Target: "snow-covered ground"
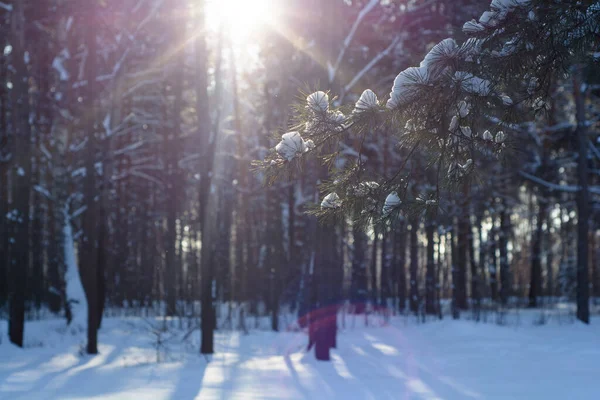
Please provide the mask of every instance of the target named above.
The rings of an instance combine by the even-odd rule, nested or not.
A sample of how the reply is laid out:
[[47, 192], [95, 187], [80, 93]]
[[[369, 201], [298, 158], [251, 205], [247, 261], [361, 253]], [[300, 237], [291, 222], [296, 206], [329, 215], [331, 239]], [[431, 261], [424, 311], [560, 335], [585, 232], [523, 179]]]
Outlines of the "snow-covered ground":
[[412, 318], [395, 317], [387, 327], [372, 323], [368, 328], [357, 322], [352, 329], [351, 317], [346, 319], [346, 328], [338, 335], [338, 349], [333, 352], [332, 362], [315, 362], [313, 355], [304, 353], [306, 335], [298, 332], [275, 333], [266, 331], [254, 331], [247, 335], [236, 332], [222, 331], [217, 334], [216, 354], [210, 363], [197, 353], [199, 338], [197, 329], [182, 340], [188, 330], [171, 328], [165, 337], [173, 336], [160, 351], [161, 362], [157, 363], [151, 322], [131, 318], [107, 318], [100, 333], [99, 355], [92, 357], [80, 354], [84, 333], [65, 330], [63, 320], [48, 320], [28, 323], [26, 327], [26, 349], [19, 349], [7, 343], [5, 322], [0, 323], [2, 342], [0, 346], [0, 399], [177, 399], [443, 399], [565, 399], [599, 399], [600, 325], [585, 326], [578, 323], [560, 323], [554, 319], [544, 326], [535, 326], [522, 317], [519, 325], [503, 326], [445, 319], [418, 325]]

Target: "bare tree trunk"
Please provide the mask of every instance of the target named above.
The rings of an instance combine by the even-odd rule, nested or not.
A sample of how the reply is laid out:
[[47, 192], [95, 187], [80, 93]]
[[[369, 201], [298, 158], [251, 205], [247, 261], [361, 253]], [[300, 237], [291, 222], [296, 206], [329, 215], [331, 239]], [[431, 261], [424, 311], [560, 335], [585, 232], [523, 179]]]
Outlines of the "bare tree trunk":
[[500, 259], [500, 282], [501, 280], [500, 299], [502, 304], [507, 305], [511, 293], [510, 280], [510, 275], [508, 259], [508, 239], [510, 231], [509, 211], [507, 208], [504, 200], [503, 200], [500, 213], [499, 251]]
[[406, 260], [406, 224], [403, 219], [402, 221], [398, 221], [394, 227], [394, 269], [397, 280], [397, 296], [398, 302], [397, 307], [398, 311], [403, 312], [406, 306], [406, 270], [405, 266]]
[[436, 315], [435, 295], [435, 286], [436, 282], [435, 275], [434, 242], [434, 236], [436, 227], [435, 220], [428, 220], [425, 228], [426, 232], [427, 242], [426, 254], [427, 256], [426, 273], [426, 284], [425, 307], [425, 311], [427, 314]]
[[450, 232], [450, 238], [451, 260], [452, 291], [452, 311], [453, 319], [458, 319], [460, 316], [460, 310], [458, 306], [458, 291], [456, 285], [457, 280], [458, 282], [457, 256], [456, 240], [455, 227], [454, 223]]
[[471, 299], [472, 299], [474, 319], [478, 321], [480, 313], [481, 303], [480, 281], [479, 270], [477, 263], [475, 259], [475, 255], [473, 231], [470, 216], [467, 221], [468, 229], [467, 237], [468, 245], [468, 251], [469, 261], [471, 276]]
[[457, 280], [454, 284], [457, 294], [456, 298], [457, 302], [457, 307], [463, 310], [468, 310], [467, 285], [467, 268], [468, 240], [470, 224], [469, 223], [469, 199], [468, 201], [469, 189], [468, 185], [465, 181], [463, 191], [464, 198], [460, 202], [460, 214], [458, 218], [457, 229], [457, 264], [456, 266], [457, 270], [456, 274]]
[[577, 318], [584, 323], [589, 324], [589, 281], [588, 258], [588, 238], [590, 211], [589, 203], [588, 172], [588, 149], [587, 126], [584, 99], [584, 95], [581, 90], [583, 66], [575, 66], [573, 69], [573, 83], [576, 111], [577, 126], [576, 133], [576, 137], [578, 149], [578, 159], [577, 166], [578, 184], [580, 188], [577, 194], [578, 231], [577, 250]]
[[419, 227], [419, 221], [418, 217], [412, 217], [410, 221], [411, 228], [410, 235], [410, 300], [409, 298], [410, 310], [416, 315], [418, 315], [419, 309], [418, 275], [419, 251], [417, 234]]
[[[8, 111], [9, 94], [6, 85], [0, 85], [0, 217], [0, 253], [0, 307], [3, 307], [8, 299], [9, 291], [8, 284], [10, 268], [10, 245], [9, 240], [11, 227], [8, 219], [4, 217], [8, 214], [9, 206], [9, 197], [10, 189], [8, 184], [9, 164], [10, 157], [12, 150], [9, 138], [7, 115]], [[0, 61], [0, 82], [8, 82], [8, 64], [6, 56], [4, 60]], [[9, 40], [5, 39], [0, 44], [3, 48]]]
[[498, 230], [496, 226], [496, 219], [495, 215], [492, 215], [492, 227], [489, 233], [488, 245], [489, 251], [488, 271], [489, 275], [491, 298], [494, 303], [498, 298], [498, 278], [497, 257], [496, 253], [498, 245], [497, 240], [497, 236]]
[[536, 226], [532, 240], [531, 253], [531, 268], [529, 298], [529, 307], [538, 307], [538, 297], [542, 295], [541, 289], [542, 287], [542, 266], [541, 262], [542, 256], [541, 252], [542, 246], [543, 225], [546, 218], [546, 210], [545, 199], [540, 197], [538, 200], [538, 209]]
[[[479, 250], [478, 248], [479, 274], [479, 281], [480, 295], [485, 298], [488, 292], [488, 283], [486, 277], [486, 267], [487, 263], [486, 256], [486, 251], [487, 243], [484, 243], [483, 238], [482, 216], [478, 215], [476, 220], [478, 236]], [[491, 233], [491, 231], [488, 235], [488, 240]]]
[[364, 313], [367, 299], [367, 267], [366, 263], [367, 241], [367, 235], [361, 228], [353, 224], [352, 230], [353, 236], [352, 263], [352, 273], [350, 293], [350, 297], [353, 305], [355, 313], [360, 314]]
[[9, 336], [12, 343], [22, 347], [23, 343], [25, 312], [25, 303], [27, 296], [27, 277], [30, 261], [30, 199], [31, 177], [31, 133], [29, 123], [29, 89], [27, 71], [24, 61], [25, 47], [25, 28], [24, 1], [15, 1], [12, 16], [12, 66], [14, 70], [12, 96], [13, 130], [16, 144], [14, 153], [15, 161], [13, 176], [14, 197], [12, 214], [14, 242], [10, 250], [12, 258], [9, 271], [12, 290], [9, 296]]
[[378, 301], [377, 273], [378, 250], [379, 244], [379, 236], [380, 232], [378, 227], [374, 227], [374, 237], [371, 245], [370, 270], [371, 303], [373, 308], [377, 307]]
[[85, 75], [88, 83], [85, 94], [86, 118], [82, 124], [87, 138], [86, 156], [85, 161], [86, 174], [84, 184], [84, 197], [87, 208], [83, 218], [83, 228], [85, 235], [82, 247], [82, 256], [79, 266], [86, 297], [88, 310], [87, 315], [88, 320], [87, 335], [87, 354], [97, 354], [97, 334], [99, 325], [98, 316], [98, 310], [99, 290], [98, 286], [97, 223], [97, 210], [95, 198], [96, 194], [96, 161], [97, 141], [96, 137], [97, 103], [96, 97], [98, 92], [96, 81], [97, 71], [97, 45], [96, 41], [97, 23], [97, 12], [94, 5], [90, 5], [91, 10], [89, 16], [92, 20], [85, 30], [85, 42], [88, 54], [85, 66]]
[[[218, 51], [215, 69], [215, 95], [212, 103], [217, 106], [217, 115], [212, 126], [212, 136], [207, 141], [208, 145], [206, 159], [203, 166], [204, 170], [200, 190], [200, 212], [202, 232], [201, 236], [202, 242], [200, 261], [201, 283], [201, 354], [214, 354], [214, 331], [216, 327], [215, 290], [215, 263], [216, 235], [218, 220], [219, 199], [215, 181], [211, 178], [220, 172], [221, 165], [217, 165], [214, 154], [219, 151], [221, 143], [220, 126], [220, 102], [222, 83], [223, 27], [219, 27]], [[196, 92], [204, 96], [205, 86], [199, 87], [197, 82]], [[203, 27], [205, 22], [205, 15], [201, 15]], [[203, 47], [206, 43], [198, 45], [197, 50]]]

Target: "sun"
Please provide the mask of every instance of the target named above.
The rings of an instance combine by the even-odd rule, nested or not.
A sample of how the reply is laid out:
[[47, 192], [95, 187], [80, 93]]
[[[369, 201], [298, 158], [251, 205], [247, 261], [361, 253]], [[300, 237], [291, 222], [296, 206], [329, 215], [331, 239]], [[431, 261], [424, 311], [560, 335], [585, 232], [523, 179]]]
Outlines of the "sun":
[[273, 22], [275, 18], [275, 0], [207, 0], [207, 20], [209, 26], [216, 30], [222, 25], [226, 32], [232, 40], [239, 43], [248, 40], [254, 34]]

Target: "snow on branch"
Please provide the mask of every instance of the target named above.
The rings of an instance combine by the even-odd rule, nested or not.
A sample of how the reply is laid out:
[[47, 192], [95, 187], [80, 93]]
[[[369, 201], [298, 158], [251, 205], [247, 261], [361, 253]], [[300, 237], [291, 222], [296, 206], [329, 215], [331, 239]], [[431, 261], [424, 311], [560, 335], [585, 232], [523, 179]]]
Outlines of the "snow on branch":
[[302, 154], [310, 150], [315, 146], [312, 140], [305, 141], [300, 134], [296, 131], [292, 132], [289, 132], [282, 135], [282, 138], [275, 148], [280, 157], [288, 161], [289, 162], [297, 156]]
[[143, 141], [139, 141], [131, 144], [123, 148], [114, 151], [115, 156], [124, 154], [137, 149], [141, 147], [144, 143]]
[[380, 61], [390, 53], [396, 46], [400, 40], [400, 36], [396, 36], [390, 45], [385, 49], [379, 53], [355, 75], [352, 79], [344, 88], [344, 92], [350, 91], [363, 76], [368, 72]]
[[340, 207], [341, 207], [342, 203], [337, 193], [331, 193], [326, 196], [323, 199], [321, 203], [321, 208], [336, 209]]
[[150, 175], [145, 173], [138, 170], [133, 169], [129, 171], [130, 175], [145, 179], [156, 184], [160, 186], [164, 186], [164, 183], [158, 179]]
[[[544, 186], [552, 190], [565, 192], [574, 193], [578, 192], [582, 187], [575, 185], [565, 185], [552, 183], [528, 173], [520, 170], [520, 175], [534, 182]], [[589, 192], [600, 196], [600, 187], [592, 186], [588, 188]]]
[[395, 208], [399, 207], [402, 203], [397, 193], [398, 192], [392, 192], [386, 197], [382, 211], [382, 214], [385, 216], [389, 215]]
[[318, 91], [311, 94], [307, 97], [307, 105], [309, 109], [316, 113], [326, 113], [329, 109], [329, 98], [326, 92]]
[[356, 103], [353, 112], [354, 114], [358, 114], [363, 112], [367, 112], [375, 109], [379, 106], [377, 97], [375, 93], [370, 89], [366, 89], [361, 95], [359, 99]]
[[390, 96], [386, 106], [390, 109], [395, 109], [401, 104], [411, 101], [416, 94], [414, 90], [416, 86], [428, 84], [429, 77], [428, 72], [426, 67], [410, 67], [403, 71], [395, 78]]
[[4, 3], [5, 2], [0, 2], [0, 8], [5, 10], [8, 11], [12, 11], [13, 9], [12, 5]]
[[39, 185], [34, 185], [33, 189], [40, 194], [46, 197], [47, 199], [52, 200], [52, 197], [49, 191], [45, 188]]
[[68, 215], [67, 214], [67, 219], [70, 220], [74, 219], [78, 217], [82, 214], [87, 210], [87, 206], [85, 205], [84, 205], [73, 212], [72, 214]]
[[591, 140], [588, 139], [589, 144], [590, 148], [590, 149], [594, 155], [599, 161], [600, 159], [600, 150], [593, 144]]
[[367, 14], [373, 10], [375, 6], [379, 3], [379, 0], [370, 0], [363, 8], [359, 13], [357, 17], [352, 26], [350, 31], [344, 40], [342, 47], [339, 53], [334, 66], [328, 65], [329, 83], [334, 82], [333, 81], [346, 52], [354, 37], [358, 28]]

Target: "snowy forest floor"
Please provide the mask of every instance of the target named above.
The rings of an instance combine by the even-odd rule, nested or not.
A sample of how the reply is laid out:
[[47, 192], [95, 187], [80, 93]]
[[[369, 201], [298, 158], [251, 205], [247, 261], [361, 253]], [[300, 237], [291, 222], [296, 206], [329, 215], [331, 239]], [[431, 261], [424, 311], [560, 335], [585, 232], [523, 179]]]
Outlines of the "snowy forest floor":
[[369, 326], [364, 326], [364, 319], [347, 316], [338, 336], [338, 348], [332, 352], [332, 362], [317, 362], [312, 354], [305, 353], [306, 334], [301, 332], [274, 332], [255, 330], [246, 335], [235, 331], [219, 331], [216, 335], [216, 353], [210, 362], [198, 354], [199, 331], [182, 328], [177, 321], [158, 339], [160, 322], [134, 318], [106, 318], [99, 335], [99, 356], [82, 355], [85, 332], [65, 328], [63, 320], [45, 320], [26, 323], [26, 349], [16, 348], [7, 342], [5, 321], [0, 322], [0, 399], [202, 399], [508, 399], [596, 399], [600, 390], [597, 367], [600, 359], [600, 324], [587, 325], [551, 317], [544, 326], [535, 324], [540, 312], [527, 309], [501, 327], [488, 318], [488, 323], [447, 319], [419, 324], [414, 317], [393, 317], [388, 325], [373, 317]]

